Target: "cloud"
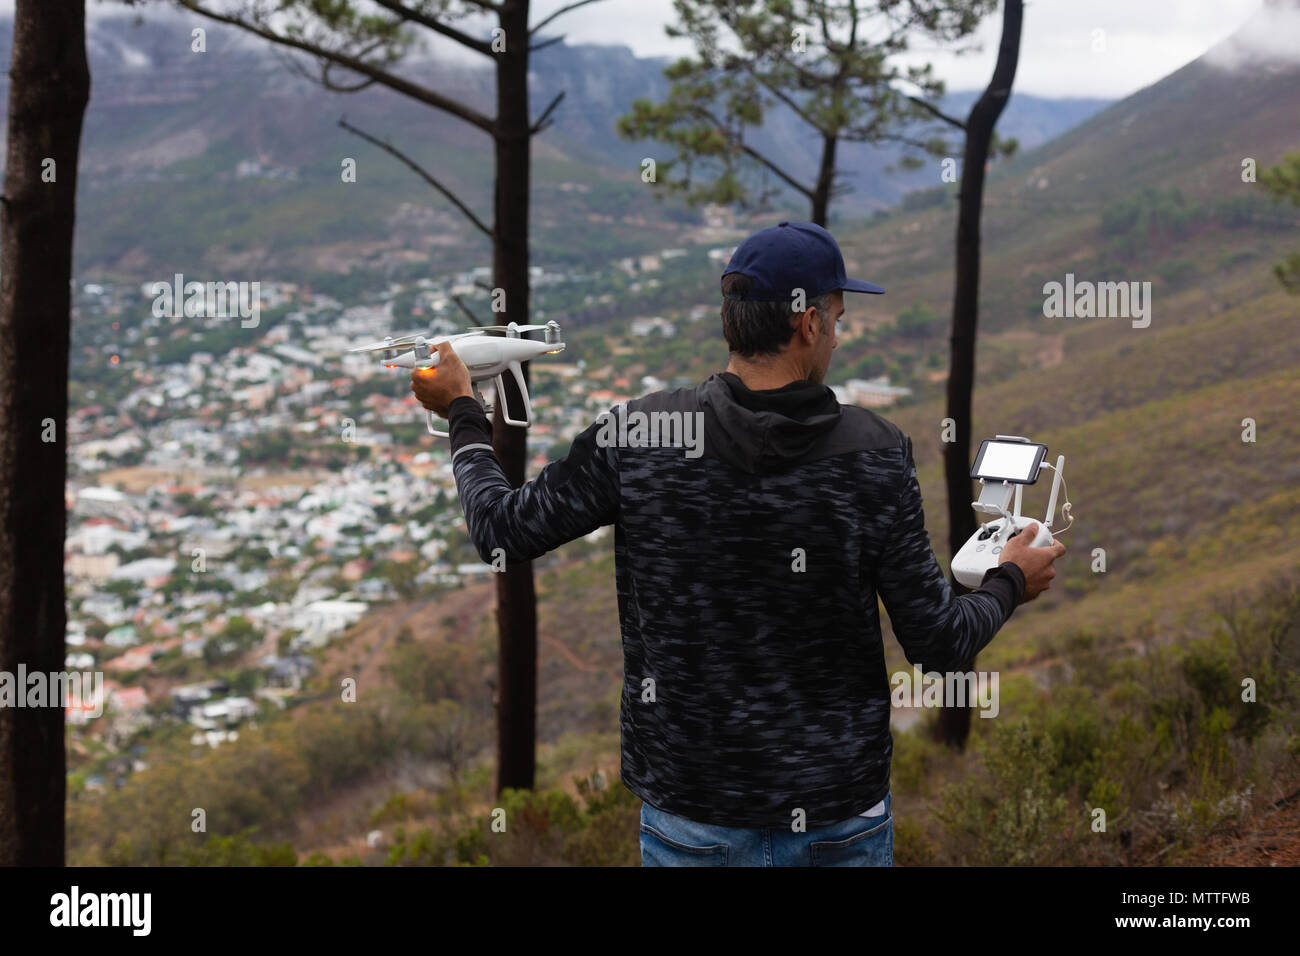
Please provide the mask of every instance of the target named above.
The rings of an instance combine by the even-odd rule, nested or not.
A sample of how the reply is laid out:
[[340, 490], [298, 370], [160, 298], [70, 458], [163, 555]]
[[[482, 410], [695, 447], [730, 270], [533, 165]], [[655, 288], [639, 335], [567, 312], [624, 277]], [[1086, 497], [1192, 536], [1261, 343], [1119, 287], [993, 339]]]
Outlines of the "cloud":
[[1207, 52], [1206, 61], [1222, 69], [1233, 70], [1264, 63], [1300, 63], [1300, 0], [1269, 0], [1262, 8], [1231, 36]]

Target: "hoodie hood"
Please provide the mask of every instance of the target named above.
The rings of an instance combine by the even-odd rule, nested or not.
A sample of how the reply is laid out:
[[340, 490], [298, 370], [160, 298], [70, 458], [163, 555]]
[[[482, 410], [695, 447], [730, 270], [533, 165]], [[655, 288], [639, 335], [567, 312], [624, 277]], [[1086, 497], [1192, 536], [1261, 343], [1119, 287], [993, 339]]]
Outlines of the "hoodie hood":
[[831, 388], [801, 379], [777, 389], [751, 390], [734, 373], [722, 372], [712, 376], [700, 386], [699, 398], [705, 414], [705, 446], [711, 454], [741, 470], [752, 474], [776, 471], [792, 465], [813, 450], [840, 421], [841, 407]]

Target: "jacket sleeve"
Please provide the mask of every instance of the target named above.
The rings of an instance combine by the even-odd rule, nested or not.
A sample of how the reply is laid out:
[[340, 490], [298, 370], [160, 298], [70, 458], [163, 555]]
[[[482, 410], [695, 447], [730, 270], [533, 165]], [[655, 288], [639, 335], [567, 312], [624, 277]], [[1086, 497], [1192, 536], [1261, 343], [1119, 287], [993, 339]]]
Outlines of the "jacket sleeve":
[[528, 561], [616, 520], [619, 498], [619, 480], [614, 448], [601, 447], [596, 440], [599, 421], [577, 436], [565, 458], [549, 463], [536, 478], [514, 490], [507, 479], [491, 445], [491, 426], [477, 400], [466, 396], [456, 399], [448, 409], [453, 470], [470, 537], [483, 561], [490, 563], [500, 548], [508, 564]]
[[956, 597], [935, 556], [925, 528], [921, 494], [910, 439], [905, 437], [904, 469], [892, 531], [884, 547], [877, 572], [877, 584], [896, 636], [909, 662], [929, 671], [950, 672], [969, 670], [977, 653], [988, 645], [1022, 599], [1025, 584], [1022, 569], [1009, 561], [988, 570], [979, 589]]

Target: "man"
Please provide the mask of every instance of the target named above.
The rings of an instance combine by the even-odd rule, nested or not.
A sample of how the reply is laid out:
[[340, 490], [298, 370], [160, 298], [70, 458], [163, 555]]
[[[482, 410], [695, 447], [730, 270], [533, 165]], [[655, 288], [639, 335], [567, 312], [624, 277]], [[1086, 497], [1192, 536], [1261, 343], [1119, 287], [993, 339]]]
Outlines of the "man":
[[614, 524], [617, 589], [625, 659], [621, 717], [622, 781], [641, 798], [642, 865], [892, 865], [890, 696], [877, 603], [882, 598], [907, 659], [927, 671], [965, 671], [1017, 607], [1049, 587], [1062, 545], [1029, 548], [1036, 527], [1010, 541], [978, 590], [955, 598], [928, 543], [910, 438], [869, 409], [840, 405], [824, 382], [847, 292], [882, 293], [880, 286], [847, 277], [839, 248], [829, 232], [811, 223], [784, 222], [751, 235], [736, 249], [723, 276], [722, 330], [731, 351], [728, 368], [699, 385], [629, 401], [625, 419], [640, 411], [659, 423], [701, 423], [703, 442], [693, 455], [681, 443], [598, 422], [576, 437], [568, 455], [512, 491], [492, 450], [490, 423], [473, 397], [466, 368], [444, 342], [438, 369], [414, 373], [411, 387], [423, 405], [449, 420], [453, 468], [470, 535], [484, 560], [528, 561], [603, 525]]

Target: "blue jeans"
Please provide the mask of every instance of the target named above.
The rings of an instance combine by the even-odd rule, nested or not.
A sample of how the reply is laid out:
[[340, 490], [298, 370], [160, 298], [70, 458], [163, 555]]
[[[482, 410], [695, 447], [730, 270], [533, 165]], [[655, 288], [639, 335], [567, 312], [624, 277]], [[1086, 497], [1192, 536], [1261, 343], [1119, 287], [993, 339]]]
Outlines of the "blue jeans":
[[856, 816], [832, 825], [809, 829], [804, 833], [793, 832], [788, 828], [737, 828], [699, 823], [658, 809], [644, 802], [641, 809], [640, 840], [642, 866], [893, 866], [892, 798], [886, 795], [884, 814], [868, 817]]

